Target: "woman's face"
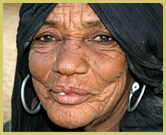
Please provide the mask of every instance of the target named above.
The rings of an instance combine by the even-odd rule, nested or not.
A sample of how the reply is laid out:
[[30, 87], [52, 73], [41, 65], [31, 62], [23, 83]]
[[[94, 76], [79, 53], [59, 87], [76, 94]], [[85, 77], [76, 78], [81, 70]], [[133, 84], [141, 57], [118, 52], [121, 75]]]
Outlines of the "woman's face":
[[121, 98], [126, 87], [127, 74], [128, 68], [124, 52], [116, 41], [112, 37], [109, 32], [102, 23], [96, 14], [88, 4], [58, 4], [50, 14], [41, 28], [35, 36], [32, 43], [29, 56], [29, 66], [32, 77], [33, 84], [39, 98], [50, 119], [56, 124], [63, 127], [71, 128], [75, 128], [87, 125], [90, 123], [100, 123], [100, 118], [102, 121], [112, 114]]

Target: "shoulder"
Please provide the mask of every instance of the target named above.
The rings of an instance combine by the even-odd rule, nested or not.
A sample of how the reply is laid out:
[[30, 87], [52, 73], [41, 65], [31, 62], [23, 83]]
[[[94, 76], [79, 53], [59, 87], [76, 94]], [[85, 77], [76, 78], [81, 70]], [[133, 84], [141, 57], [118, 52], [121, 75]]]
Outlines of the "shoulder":
[[[154, 94], [154, 92], [148, 89], [146, 89], [145, 93], [142, 98], [139, 104], [136, 109], [132, 112], [130, 112], [126, 111], [126, 112], [120, 123], [120, 128], [122, 132], [133, 132], [137, 131], [144, 132], [163, 132], [163, 95], [161, 94]], [[138, 92], [134, 94], [131, 102], [134, 104], [138, 98], [140, 92]]]
[[8, 121], [4, 123], [3, 124], [3, 132], [10, 132], [11, 130], [11, 120]]

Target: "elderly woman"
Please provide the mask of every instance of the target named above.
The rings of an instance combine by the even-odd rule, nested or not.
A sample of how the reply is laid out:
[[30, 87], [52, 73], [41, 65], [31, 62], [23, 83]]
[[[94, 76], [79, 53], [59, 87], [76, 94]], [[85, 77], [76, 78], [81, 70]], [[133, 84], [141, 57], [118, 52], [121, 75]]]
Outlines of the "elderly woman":
[[18, 55], [15, 81], [12, 99], [12, 131], [102, 131], [106, 132], [111, 131], [163, 131], [163, 105], [162, 92], [163, 70], [163, 54], [162, 49], [163, 43], [162, 4], [72, 4], [39, 4], [23, 4], [20, 11], [20, 20], [18, 30], [17, 41]]

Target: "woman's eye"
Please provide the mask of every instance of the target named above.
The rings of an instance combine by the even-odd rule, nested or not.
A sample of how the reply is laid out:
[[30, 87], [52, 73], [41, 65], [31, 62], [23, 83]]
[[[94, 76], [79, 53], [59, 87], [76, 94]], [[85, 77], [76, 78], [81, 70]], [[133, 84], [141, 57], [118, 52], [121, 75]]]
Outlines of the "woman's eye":
[[43, 42], [50, 42], [55, 41], [55, 38], [53, 36], [49, 35], [46, 35], [42, 36], [36, 39], [37, 40]]
[[108, 42], [112, 41], [112, 37], [110, 36], [102, 35], [98, 35], [100, 36], [96, 36], [93, 40], [93, 41], [100, 42]]

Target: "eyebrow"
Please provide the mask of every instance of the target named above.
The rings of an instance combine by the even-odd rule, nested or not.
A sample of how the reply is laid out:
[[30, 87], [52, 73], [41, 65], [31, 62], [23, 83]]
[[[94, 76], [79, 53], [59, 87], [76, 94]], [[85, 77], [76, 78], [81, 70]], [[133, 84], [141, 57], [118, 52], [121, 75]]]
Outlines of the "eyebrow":
[[99, 21], [87, 21], [89, 22], [85, 22], [86, 25], [91, 26], [98, 26], [103, 24]]
[[[86, 21], [82, 22], [82, 25], [89, 28], [91, 27], [102, 26], [103, 26], [102, 22], [98, 20], [96, 21]], [[46, 25], [50, 25], [57, 26], [61, 24], [60, 22], [56, 21], [46, 21], [42, 24]]]
[[49, 25], [56, 25], [58, 23], [51, 21], [46, 21], [42, 24]]

